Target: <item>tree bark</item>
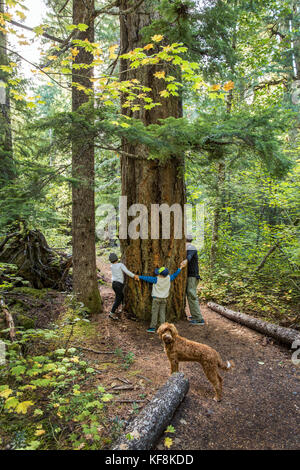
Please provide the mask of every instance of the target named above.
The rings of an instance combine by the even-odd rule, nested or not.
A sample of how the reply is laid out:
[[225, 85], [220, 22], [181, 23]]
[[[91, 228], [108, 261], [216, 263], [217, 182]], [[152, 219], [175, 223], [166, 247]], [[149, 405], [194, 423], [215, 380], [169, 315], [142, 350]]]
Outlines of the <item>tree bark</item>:
[[[7, 86], [7, 82], [8, 74], [0, 69], [0, 82], [3, 82], [6, 86], [5, 88], [1, 86], [0, 89], [0, 154], [1, 168], [0, 187], [5, 181], [8, 181], [15, 177], [15, 168], [13, 158], [13, 149], [10, 112], [10, 103], [9, 90]], [[6, 35], [0, 30], [0, 65], [8, 65], [9, 61], [6, 48]], [[5, 2], [4, 0], [0, 2], [0, 13], [5, 13]]]
[[297, 340], [300, 342], [300, 333], [295, 330], [270, 323], [264, 321], [240, 312], [236, 312], [213, 302], [208, 302], [207, 306], [211, 309], [234, 321], [266, 335], [270, 336], [275, 339], [290, 346]]
[[[166, 383], [156, 394], [149, 404], [144, 408], [140, 414], [126, 429], [123, 437], [118, 441], [113, 450], [147, 450], [151, 449], [169, 424], [175, 412], [187, 393], [189, 388], [189, 381], [185, 378], [183, 373], [173, 373]], [[125, 438], [127, 434], [131, 434], [132, 439]]]
[[[95, 242], [95, 212], [94, 189], [94, 140], [89, 134], [87, 139], [77, 127], [73, 134], [72, 153], [72, 176], [77, 182], [73, 184], [72, 197], [72, 228], [73, 250], [73, 288], [78, 298], [88, 308], [91, 313], [98, 313], [102, 311], [102, 304], [97, 281]], [[94, 0], [73, 0], [73, 24], [83, 23], [88, 25], [88, 30], [78, 33], [78, 39], [94, 42], [94, 22], [92, 14], [94, 10]], [[93, 67], [77, 69], [73, 68], [72, 75], [72, 81], [91, 89], [90, 80], [93, 76]], [[72, 95], [72, 112], [85, 113], [81, 107], [89, 101], [88, 95], [73, 86]], [[75, 64], [92, 64], [93, 56], [82, 48], [80, 48], [75, 60]], [[89, 119], [87, 112], [84, 116]]]
[[[128, 237], [120, 241], [123, 260], [130, 270], [140, 274], [153, 275], [156, 267], [166, 265], [172, 274], [186, 256], [184, 233], [184, 222], [182, 222], [182, 239], [175, 239], [173, 227], [174, 221], [171, 215], [170, 239], [162, 239], [161, 227], [158, 239], [151, 239], [151, 204], [166, 204], [170, 207], [175, 203], [180, 205], [183, 212], [185, 201], [184, 170], [184, 160], [182, 155], [175, 155], [166, 162], [162, 162], [157, 159], [147, 160], [149, 152], [147, 147], [141, 144], [133, 145], [123, 140], [121, 164], [122, 184], [122, 195], [127, 197], [127, 206], [138, 203], [147, 207], [148, 213], [148, 239], [139, 238], [135, 240]], [[120, 80], [138, 79], [143, 85], [152, 89], [151, 96], [154, 102], [160, 102], [162, 106], [158, 106], [150, 110], [145, 110], [142, 105], [140, 110], [133, 113], [126, 108], [122, 108], [122, 113], [129, 116], [142, 121], [145, 126], [159, 122], [157, 121], [171, 116], [178, 118], [182, 116], [182, 106], [181, 97], [172, 96], [166, 99], [161, 97], [159, 93], [166, 88], [166, 83], [153, 75], [158, 71], [164, 70], [166, 75], [171, 72], [173, 76], [179, 74], [169, 64], [146, 66], [131, 71], [127, 60], [122, 60], [120, 67]], [[145, 45], [141, 32], [142, 28], [149, 25], [157, 15], [151, 9], [150, 4], [143, 3], [141, 7], [125, 15], [120, 15], [121, 41], [121, 53], [125, 53], [135, 48]], [[125, 297], [125, 308], [137, 317], [146, 320], [150, 319], [151, 303], [151, 288], [145, 282], [137, 283], [129, 279], [126, 286]], [[168, 318], [173, 320], [177, 319], [184, 313], [185, 297], [186, 274], [182, 272], [175, 281], [171, 289], [167, 307]], [[127, 0], [120, 0], [120, 10], [126, 10], [131, 6], [131, 2]], [[128, 224], [133, 219], [128, 216]], [[133, 158], [126, 154], [134, 154]], [[120, 100], [124, 103], [125, 97]]]
[[224, 192], [225, 174], [225, 161], [220, 161], [217, 165], [217, 178], [216, 201], [216, 205], [214, 210], [213, 219], [212, 236], [211, 240], [210, 261], [210, 266], [212, 271], [214, 270], [217, 259], [218, 250], [219, 234], [219, 229], [221, 221], [221, 214], [224, 202], [223, 199]]

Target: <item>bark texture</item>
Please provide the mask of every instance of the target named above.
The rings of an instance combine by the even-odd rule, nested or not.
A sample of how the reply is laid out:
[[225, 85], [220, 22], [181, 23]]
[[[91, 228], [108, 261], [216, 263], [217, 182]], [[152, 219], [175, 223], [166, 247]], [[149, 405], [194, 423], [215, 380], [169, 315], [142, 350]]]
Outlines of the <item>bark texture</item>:
[[273, 338], [284, 344], [291, 346], [293, 342], [297, 340], [300, 342], [300, 333], [295, 330], [270, 323], [264, 321], [239, 312], [234, 311], [213, 302], [208, 302], [208, 307], [213, 310], [232, 320]]
[[[10, 111], [10, 107], [9, 88], [0, 86], [0, 161], [1, 165], [0, 186], [2, 185], [4, 181], [10, 180], [15, 177], [15, 168], [13, 158], [13, 150], [11, 126]], [[6, 35], [0, 30], [0, 65], [7, 65], [9, 61], [6, 48]], [[7, 78], [10, 76], [5, 72], [0, 69], [0, 81], [7, 85]], [[5, 13], [5, 1], [0, 1], [0, 13]]]
[[[163, 387], [162, 386], [151, 401], [142, 411], [132, 423], [127, 427], [123, 437], [117, 443], [113, 450], [150, 450], [158, 440], [163, 432], [169, 424], [175, 412], [187, 393], [189, 388], [189, 381], [185, 378], [183, 373], [173, 373]], [[127, 439], [126, 435], [131, 434], [133, 439]]]
[[[73, 184], [72, 199], [72, 219], [73, 259], [73, 288], [79, 300], [93, 313], [98, 313], [102, 311], [102, 304], [97, 281], [95, 242], [95, 212], [94, 189], [94, 142], [90, 133], [85, 136], [84, 129], [77, 125], [73, 134], [72, 161], [72, 175], [77, 182]], [[78, 39], [94, 42], [94, 20], [92, 15], [94, 11], [94, 0], [73, 0], [73, 24], [88, 24], [88, 29], [78, 34]], [[93, 75], [93, 69], [91, 67], [77, 69], [73, 67], [72, 81], [91, 89], [90, 79]], [[83, 105], [89, 101], [89, 96], [73, 86], [72, 95], [72, 111], [80, 113]], [[75, 64], [92, 64], [93, 56], [82, 48], [80, 48], [75, 60]]]
[[[121, 240], [122, 258], [129, 269], [138, 274], [154, 275], [154, 269], [159, 266], [166, 266], [172, 274], [186, 256], [183, 223], [182, 224], [183, 239], [175, 239], [173, 227], [174, 220], [171, 214], [171, 234], [170, 239], [162, 239], [161, 228], [158, 239], [151, 239], [151, 204], [167, 204], [171, 206], [176, 202], [183, 209], [185, 202], [184, 169], [184, 161], [182, 155], [175, 155], [165, 162], [157, 160], [147, 160], [148, 150], [144, 145], [140, 144], [133, 145], [123, 140], [123, 150], [121, 162], [122, 184], [122, 195], [127, 197], [128, 208], [133, 204], [144, 204], [148, 210], [148, 239], [139, 238], [135, 240], [129, 238]], [[121, 60], [120, 75], [121, 80], [139, 79], [140, 83], [152, 89], [151, 96], [154, 101], [162, 104], [150, 110], [145, 110], [141, 100], [141, 110], [133, 113], [126, 108], [122, 108], [122, 113], [140, 120], [146, 125], [158, 123], [159, 119], [163, 119], [171, 116], [178, 118], [182, 116], [182, 105], [180, 97], [162, 98], [159, 93], [166, 87], [165, 81], [154, 77], [154, 73], [162, 70], [173, 75], [177, 73], [169, 64], [146, 66], [131, 71], [127, 60]], [[121, 52], [124, 53], [144, 45], [141, 30], [150, 24], [157, 16], [155, 12], [151, 11], [151, 3], [144, 2], [139, 8], [125, 15], [120, 15], [121, 41]], [[137, 283], [128, 278], [125, 294], [125, 309], [139, 318], [149, 320], [151, 307], [151, 289], [147, 283]], [[186, 273], [182, 272], [173, 283], [168, 301], [167, 312], [167, 319], [172, 320], [178, 319], [184, 311], [185, 299]], [[133, 4], [127, 0], [121, 0], [120, 5], [120, 10], [125, 10]], [[128, 217], [129, 224], [135, 217]]]
[[225, 161], [219, 161], [217, 167], [217, 176], [216, 199], [216, 205], [214, 211], [213, 219], [212, 236], [210, 256], [210, 262], [211, 270], [214, 270], [217, 259], [218, 252], [219, 234], [219, 229], [221, 221], [222, 214], [222, 210], [224, 203], [224, 195], [225, 173]]

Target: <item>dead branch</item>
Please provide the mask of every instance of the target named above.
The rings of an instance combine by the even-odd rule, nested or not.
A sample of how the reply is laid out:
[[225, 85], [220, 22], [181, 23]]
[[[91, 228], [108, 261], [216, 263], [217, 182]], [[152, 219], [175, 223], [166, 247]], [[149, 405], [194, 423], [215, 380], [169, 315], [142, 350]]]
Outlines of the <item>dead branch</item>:
[[279, 243], [277, 240], [276, 242], [269, 250], [260, 263], [255, 270], [255, 273], [259, 272], [262, 269], [270, 255], [272, 254], [279, 245]]
[[91, 348], [81, 347], [83, 346], [76, 346], [80, 349], [90, 352], [97, 354], [115, 354], [114, 352], [108, 351], [98, 351]]
[[[10, 23], [16, 26], [29, 31], [31, 32], [35, 32], [34, 29], [23, 24], [15, 21], [16, 20], [6, 20]], [[53, 41], [63, 44], [65, 43], [65, 40], [58, 38], [50, 34], [45, 32], [46, 33], [42, 33], [42, 36]]]
[[10, 313], [3, 299], [0, 299], [0, 303], [2, 312], [3, 312], [6, 323], [9, 329], [10, 338], [12, 342], [15, 341], [16, 334], [15, 329], [15, 327], [12, 315]]

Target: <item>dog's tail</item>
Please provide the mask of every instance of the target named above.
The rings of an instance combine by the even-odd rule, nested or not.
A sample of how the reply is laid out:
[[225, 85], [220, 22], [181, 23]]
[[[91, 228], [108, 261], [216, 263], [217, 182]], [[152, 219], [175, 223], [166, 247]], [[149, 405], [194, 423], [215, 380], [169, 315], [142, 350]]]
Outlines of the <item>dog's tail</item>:
[[227, 371], [234, 368], [235, 366], [235, 364], [233, 360], [224, 362], [221, 358], [220, 358], [218, 362], [218, 366], [223, 370], [225, 370]]

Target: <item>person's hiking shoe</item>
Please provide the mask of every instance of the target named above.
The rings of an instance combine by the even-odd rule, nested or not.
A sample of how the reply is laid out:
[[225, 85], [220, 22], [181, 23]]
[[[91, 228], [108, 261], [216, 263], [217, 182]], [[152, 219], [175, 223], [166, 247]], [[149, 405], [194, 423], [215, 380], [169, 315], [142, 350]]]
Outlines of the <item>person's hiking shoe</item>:
[[155, 328], [148, 328], [147, 331], [149, 333], [155, 333], [156, 329], [155, 331]]
[[108, 316], [110, 316], [108, 317], [114, 320], [118, 320], [120, 319], [116, 316], [117, 315], [112, 312], [110, 312]]
[[204, 325], [205, 323], [205, 321], [204, 320], [198, 321], [199, 320], [195, 320], [191, 319], [189, 323], [192, 325]]

